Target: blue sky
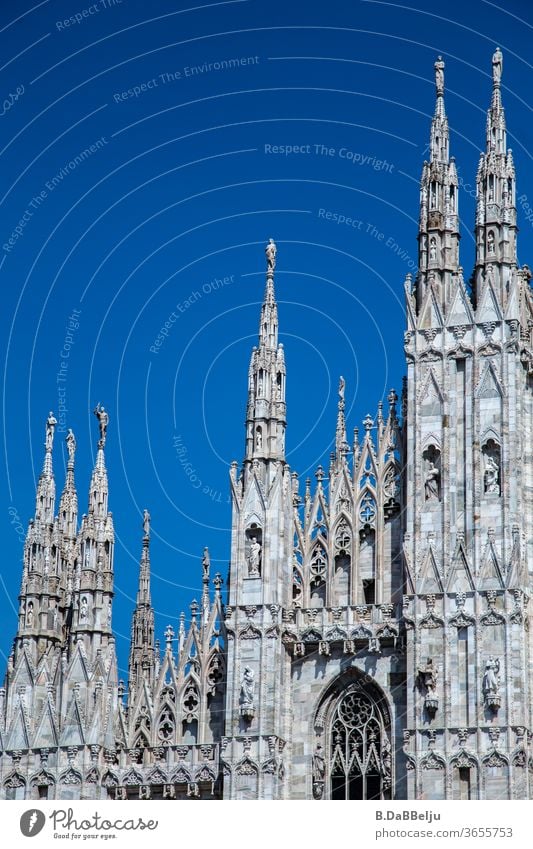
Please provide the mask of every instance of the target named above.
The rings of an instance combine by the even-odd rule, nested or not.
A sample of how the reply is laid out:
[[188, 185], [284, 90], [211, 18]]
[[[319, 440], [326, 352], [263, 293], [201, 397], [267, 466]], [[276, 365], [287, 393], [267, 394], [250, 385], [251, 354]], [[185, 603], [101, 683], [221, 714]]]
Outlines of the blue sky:
[[[528, 2], [417, 3], [349, 2], [310, 3], [248, 0], [191, 6], [176, 0], [80, 0], [39, 2], [4, 0], [0, 10], [0, 276], [2, 284], [3, 417], [0, 516], [4, 552], [0, 574], [0, 650], [5, 660], [15, 631], [23, 539], [42, 462], [45, 416], [62, 401], [66, 426], [74, 428], [78, 442], [76, 478], [83, 513], [97, 439], [96, 402], [104, 403], [111, 416], [106, 454], [116, 531], [114, 623], [122, 675], [126, 672], [129, 630], [138, 572], [144, 506], [152, 513], [153, 598], [159, 636], [200, 591], [202, 548], [208, 544], [214, 568], [226, 575], [230, 550], [229, 462], [242, 459], [248, 361], [256, 337], [264, 280], [264, 245], [271, 236], [278, 244], [276, 286], [287, 364], [288, 462], [304, 478], [328, 459], [334, 438], [338, 376], [344, 374], [350, 430], [403, 382], [404, 275], [415, 268], [419, 180], [434, 104], [434, 60], [441, 53], [446, 61], [446, 105], [460, 180], [461, 258], [467, 277], [472, 269], [475, 177], [491, 90], [491, 56], [497, 43], [504, 53], [503, 96], [519, 184], [519, 261], [533, 263], [533, 223], [526, 218], [533, 199], [530, 42], [533, 21]], [[56, 485], [60, 493], [67, 461], [62, 433], [57, 433], [55, 449]], [[159, 346], [156, 341], [173, 311], [178, 316]]]

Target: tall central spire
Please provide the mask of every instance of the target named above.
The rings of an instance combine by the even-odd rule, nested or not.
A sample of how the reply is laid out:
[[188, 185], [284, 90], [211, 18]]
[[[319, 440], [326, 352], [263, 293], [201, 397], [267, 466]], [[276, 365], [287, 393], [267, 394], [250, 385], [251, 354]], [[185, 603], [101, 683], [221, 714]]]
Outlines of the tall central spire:
[[278, 344], [278, 319], [277, 306], [275, 298], [274, 283], [274, 275], [277, 249], [273, 239], [270, 239], [265, 251], [267, 260], [267, 264], [266, 283], [264, 301], [262, 306], [259, 333], [259, 342], [261, 347], [276, 349]]
[[278, 315], [274, 287], [274, 275], [277, 249], [274, 242], [271, 238], [265, 250], [267, 263], [265, 295], [261, 310], [259, 333], [259, 346], [253, 349], [250, 363], [246, 428], [246, 460], [285, 460], [285, 436], [286, 420], [285, 387], [286, 373], [283, 346], [278, 340]]
[[429, 145], [430, 157], [423, 165], [420, 194], [419, 241], [419, 265], [416, 286], [417, 307], [421, 313], [429, 298], [438, 303], [444, 312], [455, 290], [451, 275], [457, 274], [459, 262], [458, 189], [457, 173], [454, 159], [449, 157], [449, 129], [444, 100], [444, 62], [440, 55], [434, 65], [436, 96], [435, 110], [431, 125]]
[[444, 70], [445, 64], [440, 55], [434, 65], [435, 73], [436, 97], [435, 111], [431, 126], [430, 139], [430, 162], [436, 162], [449, 163], [449, 128], [445, 110], [444, 95]]
[[36, 498], [36, 502], [35, 519], [45, 524], [52, 524], [54, 520], [55, 496], [55, 484], [53, 472], [52, 452], [55, 430], [57, 423], [53, 413], [51, 411], [48, 416], [46, 424], [45, 447], [45, 453], [43, 467], [38, 484]]
[[496, 48], [492, 58], [492, 95], [486, 121], [486, 149], [480, 156], [477, 178], [476, 236], [476, 265], [474, 277], [474, 294], [476, 301], [480, 301], [486, 284], [490, 282], [493, 292], [504, 308], [511, 288], [511, 278], [517, 265], [517, 229], [515, 169], [511, 149], [507, 150], [506, 125], [504, 110], [501, 97], [501, 81], [503, 69], [503, 58], [500, 49]]
[[144, 509], [143, 518], [143, 529], [142, 550], [139, 575], [139, 581], [136, 604], [132, 619], [131, 640], [129, 662], [129, 677], [130, 703], [134, 703], [135, 695], [142, 684], [142, 679], [146, 680], [149, 686], [153, 686], [155, 673], [154, 612], [151, 601], [150, 582], [150, 513]]

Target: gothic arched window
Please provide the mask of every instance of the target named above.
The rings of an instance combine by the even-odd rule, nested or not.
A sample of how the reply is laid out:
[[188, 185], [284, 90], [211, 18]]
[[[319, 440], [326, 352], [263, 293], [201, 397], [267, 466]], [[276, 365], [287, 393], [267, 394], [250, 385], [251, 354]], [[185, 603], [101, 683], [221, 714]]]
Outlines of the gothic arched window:
[[330, 777], [331, 785], [330, 798], [334, 800], [377, 800], [390, 798], [391, 778], [391, 749], [381, 711], [373, 698], [357, 684], [343, 692], [333, 711], [330, 729]]

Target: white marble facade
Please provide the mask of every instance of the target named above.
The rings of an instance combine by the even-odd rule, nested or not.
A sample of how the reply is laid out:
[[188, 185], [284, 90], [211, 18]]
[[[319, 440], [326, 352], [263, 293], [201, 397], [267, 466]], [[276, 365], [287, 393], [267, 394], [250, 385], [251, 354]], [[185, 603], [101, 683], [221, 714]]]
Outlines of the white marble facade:
[[5, 798], [444, 799], [532, 798], [529, 572], [533, 556], [533, 310], [528, 267], [517, 267], [515, 174], [501, 101], [502, 55], [496, 49], [486, 140], [477, 175], [476, 262], [470, 287], [465, 284], [459, 256], [459, 190], [444, 104], [444, 63], [436, 61], [436, 105], [421, 183], [418, 275], [405, 281], [407, 373], [400, 400], [393, 390], [349, 443], [346, 436], [344, 379], [340, 378], [335, 443], [327, 469], [317, 468], [315, 483], [301, 481], [285, 460], [286, 374], [274, 289], [276, 247], [271, 239], [266, 249], [267, 273], [258, 344], [250, 358], [244, 463], [231, 465], [230, 485], [233, 508], [231, 561], [226, 597], [220, 575], [211, 576], [208, 550], [202, 555], [202, 600], [191, 604], [190, 626], [166, 629], [163, 648], [155, 640], [150, 588], [150, 515], [145, 511], [138, 595], [133, 616], [128, 684], [118, 681], [111, 620], [113, 600], [113, 532], [104, 455], [108, 418], [102, 407], [96, 409], [101, 434], [86, 513], [79, 524], [74, 472], [75, 438], [69, 434], [69, 465], [57, 516], [52, 461], [55, 418], [47, 418], [45, 459], [25, 548], [17, 634], [0, 697], [0, 793]]

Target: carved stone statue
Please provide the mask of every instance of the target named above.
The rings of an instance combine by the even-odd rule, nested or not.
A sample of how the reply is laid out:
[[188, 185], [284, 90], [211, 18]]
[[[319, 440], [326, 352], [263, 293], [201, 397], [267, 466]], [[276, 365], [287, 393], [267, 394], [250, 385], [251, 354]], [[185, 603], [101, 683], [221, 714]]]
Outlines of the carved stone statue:
[[495, 250], [495, 242], [494, 235], [492, 231], [489, 231], [487, 239], [487, 248], [488, 254], [494, 254]]
[[257, 576], [260, 574], [261, 552], [261, 546], [256, 537], [252, 537], [249, 555], [249, 576]]
[[492, 59], [493, 77], [493, 81], [494, 85], [500, 85], [502, 75], [503, 67], [503, 57], [499, 47], [498, 47], [494, 53]]
[[425, 698], [424, 703], [426, 708], [430, 714], [435, 714], [438, 708], [437, 684], [438, 680], [438, 668], [434, 666], [432, 658], [428, 657], [425, 667], [419, 668], [418, 672], [420, 682], [425, 690]]
[[210, 559], [209, 550], [206, 546], [203, 551], [203, 556], [202, 563], [204, 579], [209, 578], [210, 563]]
[[429, 467], [426, 473], [424, 487], [425, 485], [425, 493], [426, 501], [439, 501], [439, 487], [440, 473], [434, 462], [430, 459], [429, 463]]
[[440, 55], [437, 60], [434, 64], [435, 74], [435, 78], [436, 90], [438, 96], [443, 95], [444, 91], [444, 70], [445, 64]]
[[88, 618], [88, 601], [86, 596], [83, 596], [81, 600], [80, 609], [80, 613], [79, 622], [86, 622]]
[[69, 457], [69, 461], [73, 461], [75, 456], [76, 446], [76, 441], [75, 436], [71, 428], [69, 427], [66, 439], [67, 448]]
[[27, 610], [26, 619], [26, 626], [30, 628], [33, 626], [34, 613], [33, 612], [33, 603], [29, 602]]
[[150, 536], [150, 529], [151, 517], [149, 511], [146, 509], [144, 509], [143, 514], [143, 530], [145, 538]]
[[269, 239], [269, 242], [265, 250], [267, 261], [267, 272], [273, 272], [275, 268], [276, 262], [276, 257], [277, 249], [273, 239]]
[[485, 493], [500, 493], [499, 478], [499, 466], [494, 456], [488, 455], [486, 461], [484, 476]]
[[434, 237], [432, 237], [430, 241], [430, 261], [432, 262], [436, 261], [437, 255], [436, 241]]
[[323, 746], [319, 743], [313, 756], [312, 769], [313, 780], [323, 780], [325, 776], [325, 759], [323, 753]]
[[340, 376], [339, 381], [338, 395], [340, 400], [344, 400], [345, 394], [345, 380], [343, 376]]
[[255, 678], [253, 670], [247, 665], [244, 669], [241, 685], [240, 697], [241, 715], [249, 718], [253, 717], [254, 711], [255, 683]]
[[499, 678], [500, 664], [499, 659], [491, 655], [486, 663], [485, 670], [483, 677], [482, 688], [485, 699], [489, 696], [498, 696], [500, 683]]
[[262, 434], [261, 429], [258, 428], [256, 432], [256, 447], [257, 449], [261, 449], [263, 440], [262, 439]]
[[313, 793], [314, 798], [318, 799], [322, 798], [325, 778], [325, 761], [322, 744], [318, 743], [315, 752], [312, 757], [312, 771]]
[[46, 451], [51, 451], [52, 449], [55, 429], [57, 422], [52, 411], [51, 410], [47, 419], [46, 428], [46, 434], [45, 445]]
[[112, 603], [110, 599], [108, 601], [106, 617], [106, 623], [107, 627], [111, 628], [112, 614]]
[[98, 420], [100, 433], [99, 448], [104, 448], [106, 440], [107, 433], [107, 429], [109, 422], [109, 416], [107, 412], [103, 406], [98, 403], [93, 411]]
[[383, 485], [383, 492], [386, 499], [395, 499], [398, 491], [398, 487], [396, 479], [396, 472], [394, 467], [389, 467], [386, 473]]

